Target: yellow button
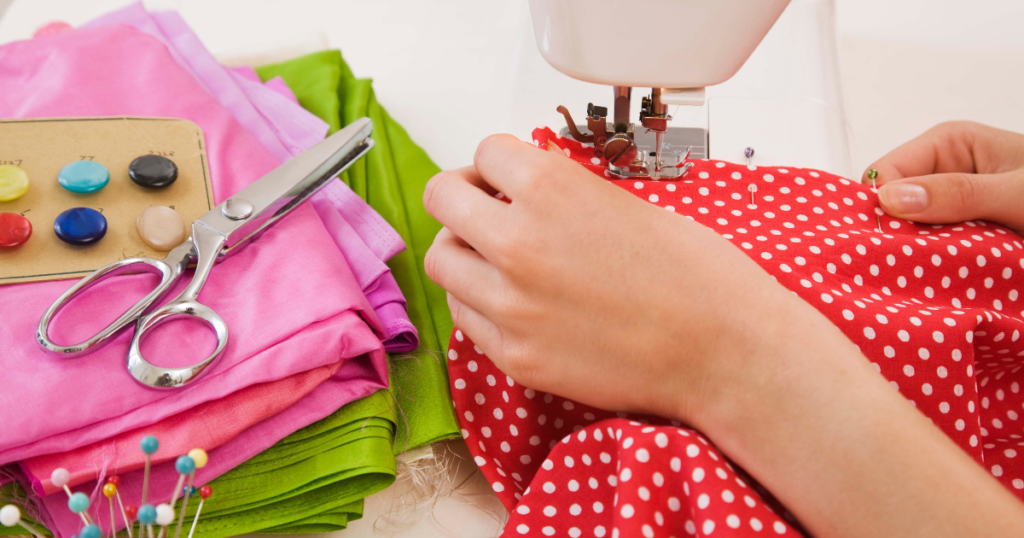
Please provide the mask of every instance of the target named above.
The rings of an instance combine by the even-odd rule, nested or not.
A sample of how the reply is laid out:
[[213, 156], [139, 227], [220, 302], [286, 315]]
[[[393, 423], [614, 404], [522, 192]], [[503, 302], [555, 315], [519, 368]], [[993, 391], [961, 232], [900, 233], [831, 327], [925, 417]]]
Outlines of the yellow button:
[[29, 178], [26, 172], [20, 167], [12, 165], [0, 165], [0, 202], [16, 200], [26, 193], [29, 188]]

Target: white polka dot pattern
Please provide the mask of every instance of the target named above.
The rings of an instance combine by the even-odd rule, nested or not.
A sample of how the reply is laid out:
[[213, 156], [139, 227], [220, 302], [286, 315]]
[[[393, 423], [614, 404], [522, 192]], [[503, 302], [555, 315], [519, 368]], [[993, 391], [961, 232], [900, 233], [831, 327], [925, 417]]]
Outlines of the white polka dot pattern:
[[[613, 181], [644, 200], [702, 223], [727, 238], [785, 286], [822, 312], [852, 340], [890, 384], [1017, 496], [1024, 497], [1024, 400], [1020, 371], [1024, 364], [1024, 302], [1019, 302], [1020, 275], [1024, 274], [1024, 246], [1017, 235], [990, 223], [974, 222], [945, 226], [924, 226], [879, 215], [877, 196], [869, 187], [819, 171], [757, 167], [699, 160], [685, 180], [679, 182]], [[520, 386], [502, 373], [458, 330], [450, 341], [449, 368], [453, 397], [467, 443], [503, 503], [513, 512], [505, 533], [583, 536], [656, 536], [796, 534], [800, 526], [761, 488], [728, 461], [698, 433], [660, 419], [609, 413]], [[603, 162], [593, 162], [592, 150], [540, 128], [533, 133], [542, 148], [551, 139], [583, 165], [603, 176]], [[509, 380], [506, 388], [487, 381], [493, 378]], [[750, 204], [751, 185], [755, 185], [756, 204]]]

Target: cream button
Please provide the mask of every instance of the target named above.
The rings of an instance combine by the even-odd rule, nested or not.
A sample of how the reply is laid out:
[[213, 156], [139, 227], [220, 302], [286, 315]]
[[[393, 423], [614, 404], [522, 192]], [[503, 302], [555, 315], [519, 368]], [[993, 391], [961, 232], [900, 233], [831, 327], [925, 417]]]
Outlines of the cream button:
[[184, 242], [187, 237], [186, 227], [182, 219], [173, 209], [163, 206], [150, 206], [137, 218], [137, 230], [142, 241], [148, 246], [158, 251], [169, 251]]

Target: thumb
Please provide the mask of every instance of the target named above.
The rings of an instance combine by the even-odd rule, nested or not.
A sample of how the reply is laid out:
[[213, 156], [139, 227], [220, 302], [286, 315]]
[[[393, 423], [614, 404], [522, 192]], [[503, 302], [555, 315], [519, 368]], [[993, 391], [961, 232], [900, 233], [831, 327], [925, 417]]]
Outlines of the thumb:
[[1017, 230], [1024, 230], [1024, 174], [1021, 170], [997, 174], [979, 174], [951, 173], [914, 177], [889, 182], [879, 188], [879, 202], [888, 215], [917, 222], [942, 224], [978, 219], [990, 220]]

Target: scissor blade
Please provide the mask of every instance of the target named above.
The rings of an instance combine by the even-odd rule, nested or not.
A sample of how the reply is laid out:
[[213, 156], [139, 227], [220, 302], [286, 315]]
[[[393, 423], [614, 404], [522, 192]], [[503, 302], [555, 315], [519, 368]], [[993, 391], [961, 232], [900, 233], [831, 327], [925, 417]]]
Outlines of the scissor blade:
[[241, 246], [272, 225], [318, 191], [346, 168], [372, 148], [372, 121], [367, 118], [361, 118], [257, 180], [217, 206], [197, 221], [224, 234], [228, 238], [225, 248], [225, 254]]

